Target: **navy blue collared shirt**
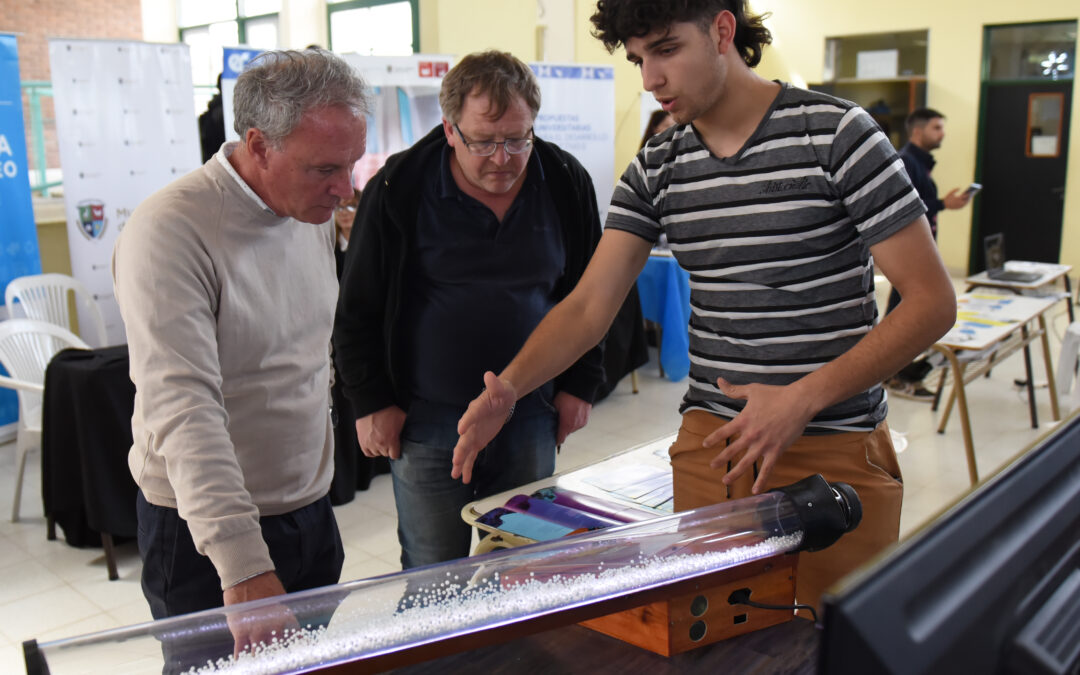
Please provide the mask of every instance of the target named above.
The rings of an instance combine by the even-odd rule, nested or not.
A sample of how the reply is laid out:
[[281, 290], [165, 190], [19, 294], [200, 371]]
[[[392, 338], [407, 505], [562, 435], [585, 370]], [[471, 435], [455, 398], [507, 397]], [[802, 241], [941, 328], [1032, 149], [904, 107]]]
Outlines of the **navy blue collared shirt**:
[[[482, 390], [484, 371], [500, 372], [516, 354], [537, 324], [556, 303], [554, 290], [565, 269], [566, 253], [559, 218], [547, 187], [539, 160], [533, 155], [528, 159], [524, 184], [501, 222], [487, 206], [464, 193], [456, 184], [450, 169], [451, 149], [446, 146], [438, 163], [417, 179], [426, 181], [406, 264], [408, 282], [403, 316], [409, 343], [407, 352], [412, 362], [411, 395], [431, 401], [464, 406]], [[550, 382], [538, 395], [550, 402], [553, 388]]]

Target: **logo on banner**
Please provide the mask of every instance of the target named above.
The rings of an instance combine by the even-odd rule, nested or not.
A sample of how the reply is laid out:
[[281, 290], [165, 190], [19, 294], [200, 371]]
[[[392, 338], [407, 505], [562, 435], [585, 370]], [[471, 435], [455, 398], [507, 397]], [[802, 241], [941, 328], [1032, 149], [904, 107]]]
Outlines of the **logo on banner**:
[[255, 54], [252, 52], [237, 52], [229, 54], [227, 61], [230, 72], [238, 74], [242, 72], [247, 64], [253, 57]]
[[14, 154], [5, 134], [0, 134], [0, 177], [13, 178], [18, 175], [18, 166], [13, 158]]
[[449, 69], [449, 63], [445, 61], [422, 61], [417, 63], [419, 77], [424, 78], [441, 78], [446, 75]]
[[77, 203], [78, 218], [81, 230], [88, 240], [100, 239], [105, 231], [107, 223], [105, 216], [105, 207], [103, 201], [95, 199], [86, 199]]
[[260, 50], [224, 48], [224, 69], [222, 75], [222, 79], [236, 79], [247, 67], [252, 59], [262, 53]]

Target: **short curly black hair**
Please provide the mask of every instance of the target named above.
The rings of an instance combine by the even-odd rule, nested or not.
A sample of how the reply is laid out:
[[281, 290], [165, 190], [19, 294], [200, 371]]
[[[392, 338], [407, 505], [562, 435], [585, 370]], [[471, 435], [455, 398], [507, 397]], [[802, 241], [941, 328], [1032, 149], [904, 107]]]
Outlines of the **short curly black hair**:
[[678, 22], [694, 22], [705, 32], [717, 14], [726, 10], [732, 13], [736, 21], [736, 31], [734, 43], [744, 61], [752, 68], [759, 64], [764, 46], [772, 42], [771, 32], [762, 24], [768, 13], [757, 15], [750, 12], [746, 0], [598, 0], [596, 10], [591, 19], [595, 29], [591, 34], [602, 41], [609, 52], [613, 52], [629, 38], [642, 37], [658, 30], [664, 30]]

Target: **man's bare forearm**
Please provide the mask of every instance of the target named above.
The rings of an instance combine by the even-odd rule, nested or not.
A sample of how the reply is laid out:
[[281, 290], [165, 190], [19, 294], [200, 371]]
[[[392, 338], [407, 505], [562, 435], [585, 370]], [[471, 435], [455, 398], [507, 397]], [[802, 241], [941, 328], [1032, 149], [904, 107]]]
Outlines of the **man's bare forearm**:
[[876, 261], [901, 294], [902, 302], [849, 351], [795, 383], [804, 394], [816, 400], [818, 411], [866, 390], [896, 373], [947, 332], [955, 322], [956, 300], [952, 285], [925, 223], [921, 219], [873, 251]]
[[512, 362], [499, 374], [499, 378], [512, 387], [518, 399], [567, 369], [602, 339], [648, 258], [651, 245], [633, 234], [612, 230], [604, 233], [591, 261], [576, 288], [550, 311], [536, 328]]

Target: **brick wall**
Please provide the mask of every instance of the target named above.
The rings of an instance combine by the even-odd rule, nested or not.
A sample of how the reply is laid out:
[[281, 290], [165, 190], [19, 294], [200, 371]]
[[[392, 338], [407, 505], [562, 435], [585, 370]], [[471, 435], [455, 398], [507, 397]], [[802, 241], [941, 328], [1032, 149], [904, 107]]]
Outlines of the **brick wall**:
[[[17, 33], [21, 80], [46, 81], [50, 80], [48, 45], [48, 38], [92, 38], [142, 40], [141, 0], [0, 0], [0, 32]], [[51, 97], [43, 97], [42, 102], [47, 160], [46, 167], [60, 167]], [[28, 155], [31, 170], [37, 169], [32, 138], [29, 101], [24, 91], [23, 101]]]

